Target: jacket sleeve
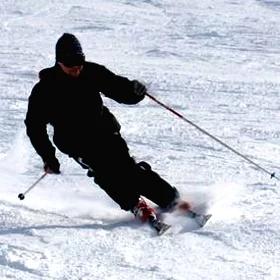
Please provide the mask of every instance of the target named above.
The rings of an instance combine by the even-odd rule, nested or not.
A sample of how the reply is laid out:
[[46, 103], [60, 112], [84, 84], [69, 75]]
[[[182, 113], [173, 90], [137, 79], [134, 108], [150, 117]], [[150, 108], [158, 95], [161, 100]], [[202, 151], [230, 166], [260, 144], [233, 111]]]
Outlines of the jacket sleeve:
[[52, 144], [47, 133], [48, 116], [46, 108], [49, 106], [45, 104], [42, 92], [43, 90], [41, 83], [39, 81], [34, 87], [29, 98], [27, 114], [25, 119], [26, 131], [27, 135], [28, 135], [33, 146], [36, 151], [41, 157], [44, 162], [47, 162], [55, 158], [55, 149]]
[[102, 66], [99, 79], [100, 84], [101, 88], [101, 91], [105, 96], [110, 98], [120, 103], [129, 104], [135, 104], [141, 101], [144, 97], [136, 94], [134, 88], [134, 83], [125, 77], [120, 76], [115, 74], [106, 68], [107, 67]]

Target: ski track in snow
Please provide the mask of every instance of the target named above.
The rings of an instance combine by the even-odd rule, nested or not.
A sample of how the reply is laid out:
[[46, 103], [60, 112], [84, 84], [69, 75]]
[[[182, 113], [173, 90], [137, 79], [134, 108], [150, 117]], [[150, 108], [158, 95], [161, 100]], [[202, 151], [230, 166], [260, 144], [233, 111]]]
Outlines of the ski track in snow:
[[279, 183], [250, 165], [158, 106], [147, 98], [138, 106], [125, 106], [103, 99], [121, 121], [123, 134], [136, 158], [149, 161], [156, 171], [177, 187], [198, 211], [208, 211], [214, 214], [205, 228], [194, 230], [191, 222], [180, 217], [166, 217], [175, 226], [165, 235], [158, 238], [150, 228], [136, 223], [131, 215], [124, 212], [84, 175], [84, 170], [58, 152], [63, 172], [62, 176], [48, 176], [20, 202], [17, 197], [42, 174], [42, 164], [25, 135], [23, 121], [31, 88], [37, 80], [37, 71], [54, 63], [54, 45], [62, 32], [73, 32], [80, 39], [88, 60], [103, 64], [117, 73], [146, 82], [149, 92], [197, 124], [261, 165], [279, 176], [280, 132], [278, 123], [280, 104], [279, 91], [280, 2], [270, 0], [187, 1], [155, 0], [114, 0], [9, 1], [0, 1], [0, 140], [0, 279], [38, 280], [141, 279], [164, 280], [209, 279], [218, 280], [252, 279], [278, 280], [280, 276], [279, 199]]

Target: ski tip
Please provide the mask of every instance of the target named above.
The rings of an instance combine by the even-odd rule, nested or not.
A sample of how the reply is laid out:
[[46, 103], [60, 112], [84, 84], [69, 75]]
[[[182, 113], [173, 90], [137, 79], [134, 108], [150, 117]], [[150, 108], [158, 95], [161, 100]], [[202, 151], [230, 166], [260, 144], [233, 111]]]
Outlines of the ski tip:
[[157, 234], [157, 235], [161, 235], [165, 233], [165, 232], [172, 226], [163, 222], [158, 219], [155, 219], [150, 222], [150, 226], [156, 230]]
[[196, 221], [200, 227], [204, 227], [205, 225], [212, 216], [212, 214], [208, 214], [204, 215], [199, 215], [195, 218], [196, 220]]
[[162, 235], [171, 228], [171, 225], [165, 224], [162, 225], [162, 226], [157, 232], [160, 237]]

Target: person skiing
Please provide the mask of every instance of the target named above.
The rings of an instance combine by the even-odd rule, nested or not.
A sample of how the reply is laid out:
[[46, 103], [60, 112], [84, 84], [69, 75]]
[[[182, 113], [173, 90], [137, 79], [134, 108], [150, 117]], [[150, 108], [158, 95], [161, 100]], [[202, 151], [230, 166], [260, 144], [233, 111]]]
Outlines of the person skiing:
[[[60, 151], [77, 161], [83, 168], [87, 169], [87, 175], [94, 178], [95, 183], [101, 187], [123, 210], [130, 211], [139, 219], [144, 222], [157, 220], [155, 209], [147, 204], [143, 197], [147, 198], [157, 204], [161, 209], [168, 210], [175, 207], [180, 200], [178, 190], [172, 186], [155, 172], [147, 162], [136, 162], [129, 152], [127, 144], [120, 132], [121, 126], [115, 117], [103, 103], [100, 93], [120, 103], [127, 104], [136, 104], [145, 98], [146, 87], [137, 80], [131, 80], [113, 73], [104, 66], [91, 62], [86, 61], [80, 42], [73, 34], [65, 33], [56, 42], [56, 61], [54, 66], [39, 71], [39, 80], [33, 88], [29, 98], [25, 121], [26, 131], [34, 148], [42, 159], [45, 172], [55, 174], [60, 174], [60, 164], [55, 154], [56, 150], [49, 138], [47, 131], [47, 124], [52, 125], [54, 130], [53, 142]], [[190, 206], [185, 203], [186, 208]]]

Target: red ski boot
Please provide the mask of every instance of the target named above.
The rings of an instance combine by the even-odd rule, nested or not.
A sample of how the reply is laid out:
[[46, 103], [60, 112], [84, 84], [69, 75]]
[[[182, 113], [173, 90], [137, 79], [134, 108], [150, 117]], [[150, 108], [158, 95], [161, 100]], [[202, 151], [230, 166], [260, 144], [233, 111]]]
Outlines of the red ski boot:
[[195, 220], [197, 224], [201, 227], [203, 227], [211, 217], [213, 215], [209, 214], [200, 214], [195, 212], [191, 209], [191, 205], [187, 202], [179, 199], [175, 205], [175, 210], [179, 212], [181, 214], [187, 214], [185, 215]]
[[133, 213], [137, 219], [138, 219], [144, 223], [150, 221], [156, 220], [157, 218], [156, 214], [156, 210], [147, 204], [145, 200], [142, 198], [140, 198], [138, 204], [134, 207], [133, 212]]
[[134, 208], [132, 212], [134, 213], [135, 217], [144, 223], [148, 223], [151, 227], [155, 229], [158, 235], [161, 235], [167, 231], [170, 227], [170, 225], [166, 224], [159, 219], [157, 218], [156, 211], [153, 207], [149, 206], [143, 198], [140, 198], [138, 203]]

